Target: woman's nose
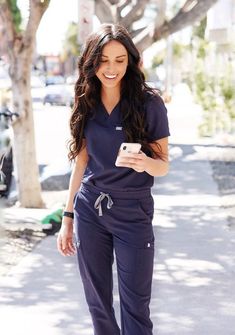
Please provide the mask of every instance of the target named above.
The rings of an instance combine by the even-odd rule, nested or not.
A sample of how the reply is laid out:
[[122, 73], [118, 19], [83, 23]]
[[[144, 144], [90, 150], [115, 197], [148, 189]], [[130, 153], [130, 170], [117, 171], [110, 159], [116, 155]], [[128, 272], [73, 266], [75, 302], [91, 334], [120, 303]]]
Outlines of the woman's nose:
[[107, 66], [107, 68], [106, 68], [110, 73], [115, 72], [115, 64], [111, 63], [108, 63]]

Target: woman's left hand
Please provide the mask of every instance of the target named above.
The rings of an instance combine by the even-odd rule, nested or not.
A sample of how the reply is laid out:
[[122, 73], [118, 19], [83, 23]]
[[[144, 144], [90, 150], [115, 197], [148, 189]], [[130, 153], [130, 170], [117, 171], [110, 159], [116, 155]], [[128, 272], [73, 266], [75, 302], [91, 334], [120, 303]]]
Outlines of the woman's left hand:
[[116, 166], [120, 167], [124, 167], [131, 168], [138, 172], [144, 172], [146, 169], [150, 158], [143, 152], [141, 150], [140, 153], [136, 154], [132, 153], [126, 154], [118, 157], [118, 161], [116, 165]]

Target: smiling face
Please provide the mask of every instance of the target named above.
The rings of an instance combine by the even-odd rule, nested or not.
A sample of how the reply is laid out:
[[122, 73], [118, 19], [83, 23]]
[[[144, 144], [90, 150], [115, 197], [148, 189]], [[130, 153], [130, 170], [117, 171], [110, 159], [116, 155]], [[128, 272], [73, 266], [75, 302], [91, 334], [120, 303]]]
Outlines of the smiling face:
[[127, 67], [128, 63], [128, 54], [126, 48], [119, 42], [114, 40], [107, 43], [104, 47], [102, 51], [101, 60], [96, 76], [98, 77], [101, 82], [103, 88], [115, 88], [120, 87], [122, 78], [123, 78], [126, 72]]

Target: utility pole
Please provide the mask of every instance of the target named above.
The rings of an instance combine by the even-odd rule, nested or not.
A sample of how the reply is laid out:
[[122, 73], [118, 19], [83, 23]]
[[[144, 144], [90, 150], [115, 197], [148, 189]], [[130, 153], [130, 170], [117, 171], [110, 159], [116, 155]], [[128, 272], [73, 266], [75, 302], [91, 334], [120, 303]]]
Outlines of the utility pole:
[[93, 19], [95, 8], [95, 1], [93, 0], [78, 0], [78, 42], [81, 47], [84, 43], [87, 37], [93, 30]]

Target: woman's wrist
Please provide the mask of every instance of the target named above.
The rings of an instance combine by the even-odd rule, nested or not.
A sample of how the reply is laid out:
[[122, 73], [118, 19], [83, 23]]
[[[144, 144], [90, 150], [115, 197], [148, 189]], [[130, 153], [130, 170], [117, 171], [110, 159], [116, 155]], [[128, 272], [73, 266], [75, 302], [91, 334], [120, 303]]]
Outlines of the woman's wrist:
[[67, 209], [63, 211], [62, 218], [62, 224], [66, 226], [68, 225], [70, 225], [68, 226], [73, 225], [74, 214], [71, 210], [67, 210]]
[[167, 173], [169, 168], [169, 164], [167, 160], [167, 162], [159, 159], [155, 159], [150, 157], [147, 157], [147, 162], [145, 170], [145, 172], [152, 176], [157, 177], [165, 176]]
[[73, 219], [74, 219], [74, 213], [72, 211], [64, 210], [63, 215], [63, 217], [67, 217]]
[[67, 226], [73, 225], [73, 219], [68, 217], [63, 216], [62, 221], [62, 225]]

